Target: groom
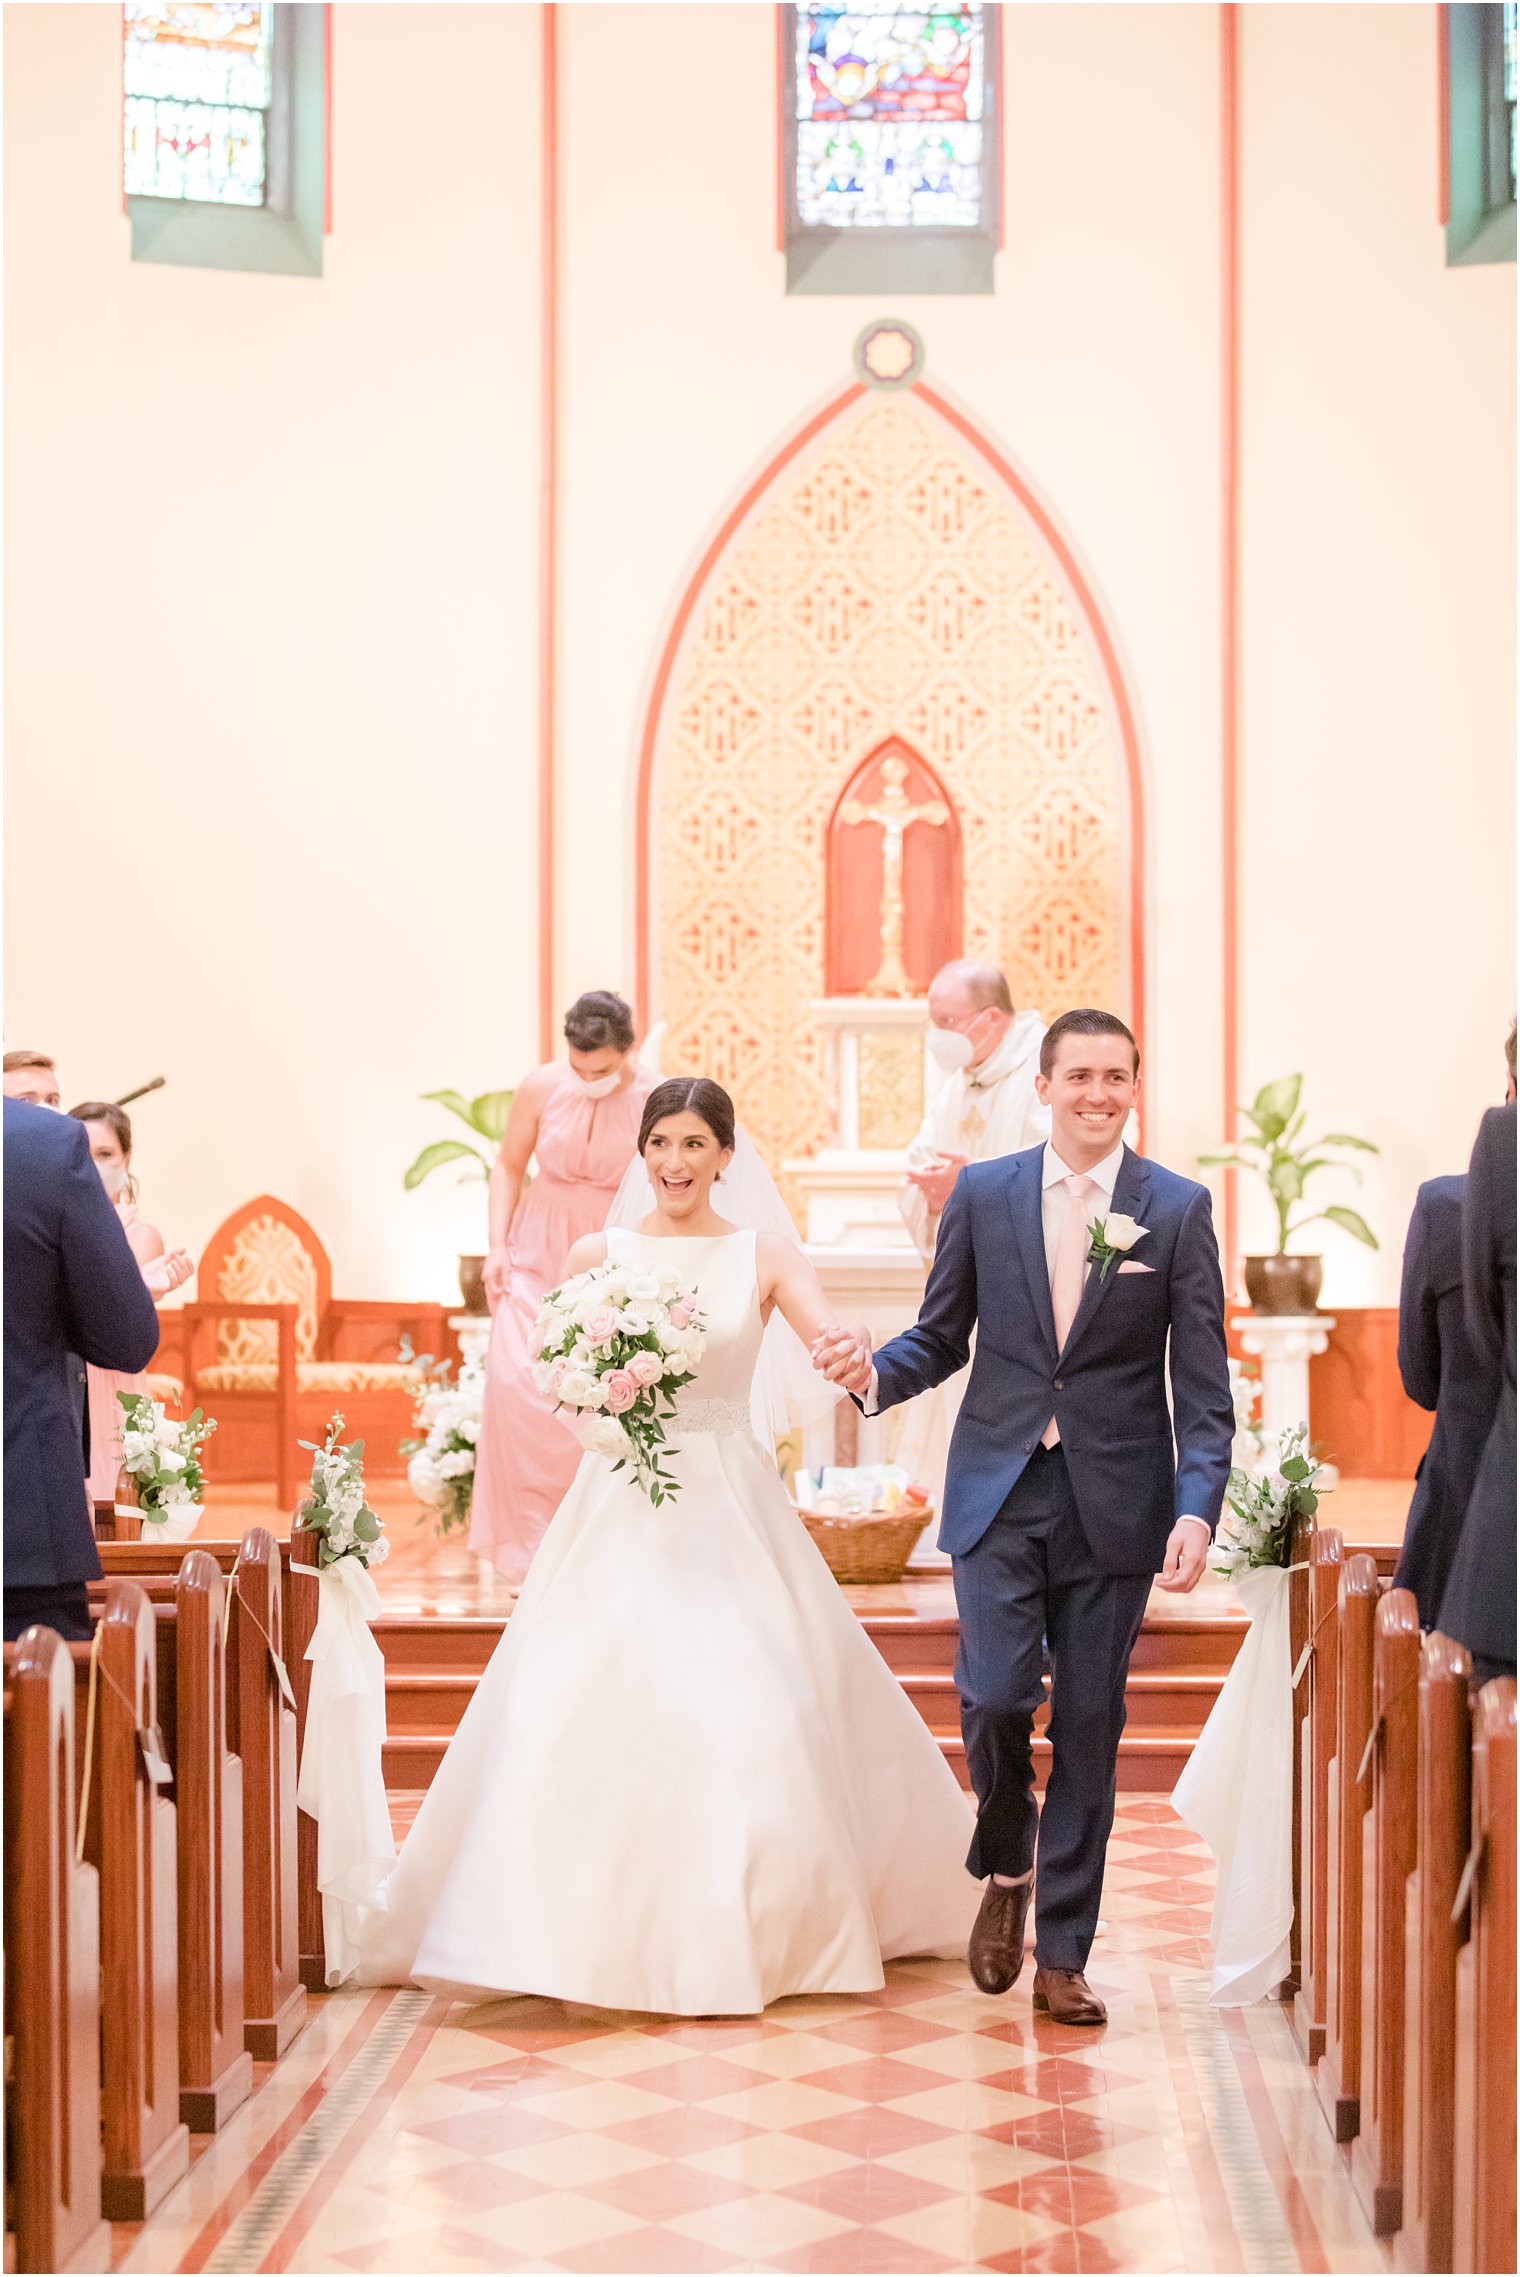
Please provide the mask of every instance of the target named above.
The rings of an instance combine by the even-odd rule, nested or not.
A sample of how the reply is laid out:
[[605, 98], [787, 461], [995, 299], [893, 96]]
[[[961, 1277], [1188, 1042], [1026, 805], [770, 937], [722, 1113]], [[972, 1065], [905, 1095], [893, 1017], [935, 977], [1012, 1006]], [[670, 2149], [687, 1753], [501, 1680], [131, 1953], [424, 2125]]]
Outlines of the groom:
[[[988, 1881], [967, 1955], [974, 1982], [989, 1994], [1009, 1990], [1021, 1972], [1038, 1837], [1035, 2008], [1066, 2024], [1103, 2024], [1107, 2013], [1083, 1974], [1097, 1923], [1129, 1661], [1155, 1575], [1163, 1591], [1190, 1591], [1201, 1576], [1229, 1472], [1234, 1420], [1226, 1352], [1223, 1291], [1208, 1190], [1132, 1153], [1121, 1134], [1140, 1093], [1138, 1046], [1122, 1020], [1098, 1010], [1071, 1010], [1043, 1037], [1036, 1091], [1053, 1115], [1048, 1143], [963, 1170], [946, 1205], [919, 1321], [874, 1355], [865, 1339], [838, 1330], [815, 1345], [815, 1361], [871, 1414], [910, 1398], [962, 1369], [976, 1329], [975, 1361], [951, 1445], [940, 1542], [952, 1555], [961, 1634], [956, 1678], [978, 1815], [967, 1870]], [[1052, 1760], [1042, 1814], [1035, 1803], [1031, 1738], [1049, 1640]]]

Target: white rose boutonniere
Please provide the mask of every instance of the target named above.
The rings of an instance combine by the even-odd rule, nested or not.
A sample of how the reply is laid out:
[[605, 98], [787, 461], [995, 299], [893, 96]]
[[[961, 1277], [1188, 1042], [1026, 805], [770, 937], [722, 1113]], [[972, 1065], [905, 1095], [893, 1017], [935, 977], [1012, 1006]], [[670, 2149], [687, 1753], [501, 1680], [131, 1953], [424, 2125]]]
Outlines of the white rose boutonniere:
[[1087, 1261], [1098, 1265], [1100, 1280], [1104, 1280], [1117, 1262], [1148, 1234], [1148, 1229], [1124, 1213], [1110, 1212], [1106, 1218], [1096, 1219], [1092, 1226]]

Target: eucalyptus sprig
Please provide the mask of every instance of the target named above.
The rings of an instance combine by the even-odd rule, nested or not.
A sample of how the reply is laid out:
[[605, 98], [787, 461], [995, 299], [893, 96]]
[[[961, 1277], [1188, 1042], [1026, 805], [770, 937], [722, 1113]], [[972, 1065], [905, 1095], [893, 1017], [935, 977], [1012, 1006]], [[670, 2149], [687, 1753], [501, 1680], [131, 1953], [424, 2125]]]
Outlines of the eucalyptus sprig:
[[1254, 1129], [1228, 1149], [1198, 1157], [1201, 1165], [1237, 1167], [1257, 1173], [1267, 1186], [1278, 1218], [1278, 1254], [1286, 1253], [1290, 1237], [1325, 1219], [1373, 1250], [1380, 1244], [1360, 1213], [1339, 1203], [1297, 1217], [1293, 1214], [1311, 1174], [1329, 1168], [1347, 1171], [1359, 1182], [1361, 1174], [1352, 1163], [1334, 1159], [1338, 1151], [1378, 1153], [1374, 1143], [1348, 1133], [1332, 1132], [1310, 1142], [1302, 1137], [1307, 1114], [1299, 1108], [1303, 1077], [1295, 1073], [1262, 1086], [1252, 1106], [1238, 1109]]

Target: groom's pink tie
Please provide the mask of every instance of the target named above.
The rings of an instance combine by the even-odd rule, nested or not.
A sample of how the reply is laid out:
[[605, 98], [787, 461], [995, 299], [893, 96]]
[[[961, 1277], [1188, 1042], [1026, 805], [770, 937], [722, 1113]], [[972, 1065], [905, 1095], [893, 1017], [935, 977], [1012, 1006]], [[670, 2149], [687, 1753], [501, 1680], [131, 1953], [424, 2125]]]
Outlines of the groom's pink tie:
[[[1063, 1182], [1066, 1190], [1066, 1214], [1060, 1229], [1051, 1282], [1051, 1295], [1058, 1352], [1064, 1348], [1081, 1301], [1089, 1240], [1085, 1204], [1095, 1182], [1085, 1175], [1070, 1174]], [[1059, 1429], [1053, 1416], [1042, 1437], [1042, 1445], [1048, 1448], [1059, 1442]]]

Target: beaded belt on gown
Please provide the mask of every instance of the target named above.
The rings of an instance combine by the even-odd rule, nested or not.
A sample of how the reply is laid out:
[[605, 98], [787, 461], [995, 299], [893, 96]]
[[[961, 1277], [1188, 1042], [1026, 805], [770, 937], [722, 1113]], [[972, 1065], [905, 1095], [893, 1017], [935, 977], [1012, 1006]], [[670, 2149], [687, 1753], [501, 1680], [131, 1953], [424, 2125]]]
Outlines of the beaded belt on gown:
[[678, 1402], [674, 1416], [667, 1426], [667, 1437], [701, 1434], [719, 1435], [752, 1434], [753, 1429], [749, 1406], [746, 1402], [710, 1398]]

